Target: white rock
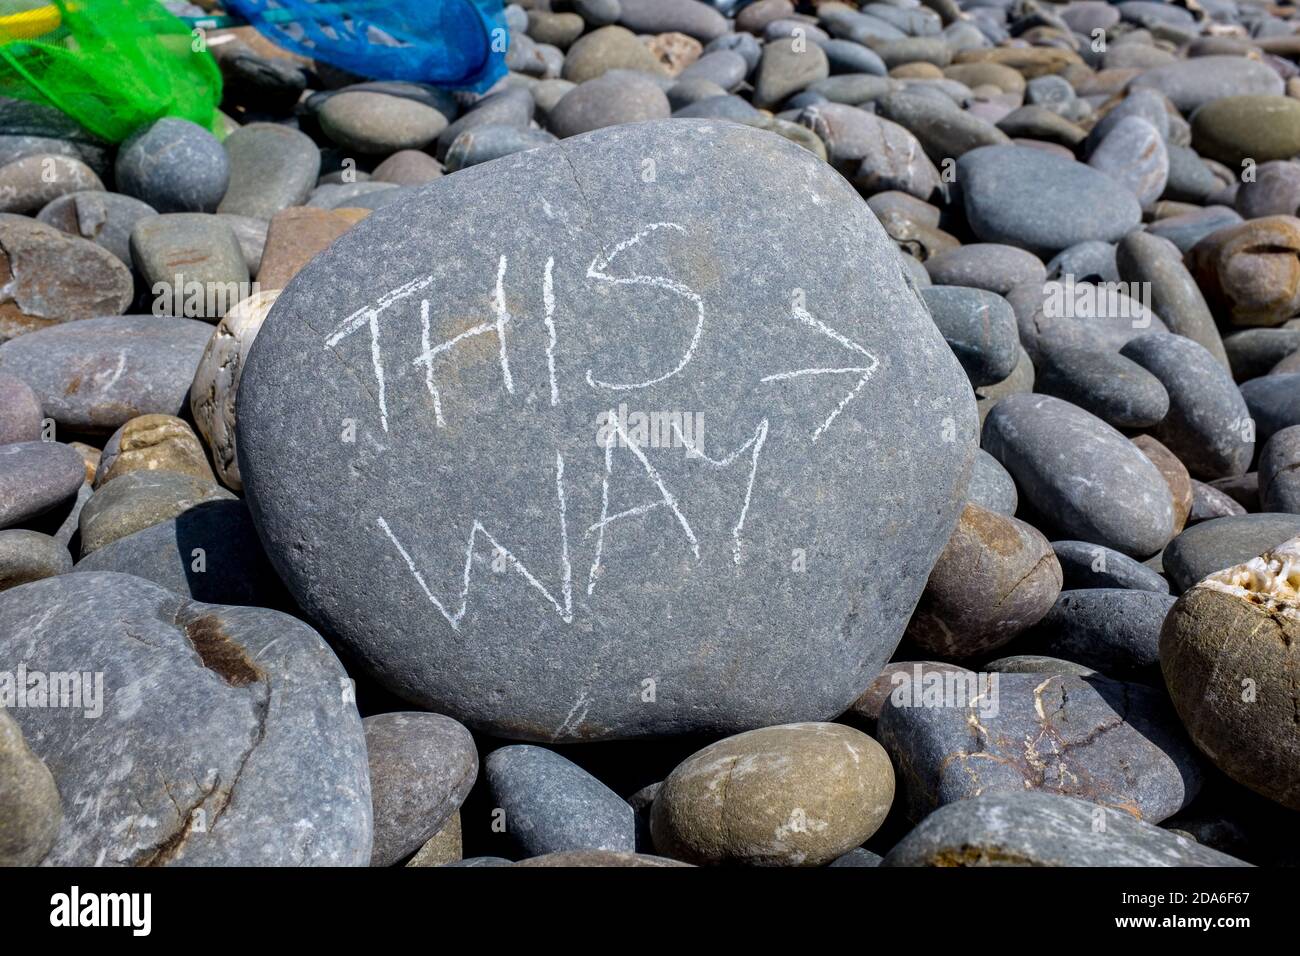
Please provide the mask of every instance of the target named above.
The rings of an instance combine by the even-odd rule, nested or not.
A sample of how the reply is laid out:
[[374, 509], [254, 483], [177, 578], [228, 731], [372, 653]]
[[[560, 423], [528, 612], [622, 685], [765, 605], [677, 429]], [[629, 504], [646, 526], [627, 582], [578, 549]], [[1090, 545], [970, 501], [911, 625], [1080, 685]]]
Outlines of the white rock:
[[191, 389], [191, 411], [200, 433], [211, 449], [214, 467], [220, 481], [233, 490], [243, 490], [236, 455], [236, 399], [244, 362], [265, 318], [280, 294], [279, 290], [258, 292], [236, 304], [220, 321], [199, 363]]

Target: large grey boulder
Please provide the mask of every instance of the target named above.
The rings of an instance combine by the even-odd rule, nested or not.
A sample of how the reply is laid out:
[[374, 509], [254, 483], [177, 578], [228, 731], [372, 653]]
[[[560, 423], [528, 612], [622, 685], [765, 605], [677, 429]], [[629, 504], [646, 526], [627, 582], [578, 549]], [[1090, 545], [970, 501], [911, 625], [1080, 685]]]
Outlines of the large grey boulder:
[[839, 715], [888, 660], [960, 510], [974, 453], [975, 410], [966, 378], [901, 269], [888, 236], [852, 187], [811, 154], [781, 137], [729, 122], [676, 120], [610, 128], [461, 172], [412, 191], [410, 201], [376, 211], [309, 264], [280, 295], [249, 356], [238, 395], [238, 460], [251, 512], [272, 561], [304, 609], [402, 697], [515, 740], [575, 740], [706, 730], [720, 732]]
[[33, 752], [49, 767], [62, 797], [64, 819], [45, 863], [52, 865], [365, 865], [371, 853], [371, 808], [364, 734], [346, 673], [321, 637], [303, 622], [270, 610], [197, 604], [132, 575], [74, 572], [0, 592], [0, 660], [72, 679], [58, 685], [74, 694], [10, 710]]

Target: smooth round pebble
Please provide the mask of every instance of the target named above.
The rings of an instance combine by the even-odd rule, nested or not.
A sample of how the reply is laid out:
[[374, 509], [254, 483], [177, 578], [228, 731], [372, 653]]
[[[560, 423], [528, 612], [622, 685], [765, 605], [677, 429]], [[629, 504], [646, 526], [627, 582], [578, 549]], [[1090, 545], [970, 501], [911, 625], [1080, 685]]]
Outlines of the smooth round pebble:
[[1164, 553], [1163, 564], [1176, 594], [1186, 591], [1211, 574], [1246, 562], [1300, 534], [1300, 515], [1282, 514], [1243, 514], [1207, 520], [1188, 528], [1170, 542]]
[[391, 866], [426, 845], [455, 814], [474, 783], [478, 772], [478, 756], [472, 736], [460, 723], [441, 715], [421, 712], [393, 712], [370, 716], [363, 720], [370, 773], [372, 806], [374, 811], [374, 844], [371, 866]]
[[564, 757], [548, 749], [530, 745], [511, 745], [491, 752], [484, 762], [485, 777], [496, 807], [502, 810], [506, 834], [529, 856], [580, 850], [632, 852], [635, 847], [635, 821], [632, 807], [600, 781]]
[[70, 572], [73, 566], [71, 554], [65, 546], [50, 536], [34, 531], [19, 529], [0, 530], [0, 591], [38, 580]]
[[176, 117], [164, 117], [134, 134], [119, 146], [115, 167], [115, 179], [118, 190], [147, 204], [159, 213], [190, 212], [215, 212], [226, 192], [230, 181], [230, 161], [225, 149], [212, 133], [195, 123]]
[[884, 750], [871, 737], [841, 724], [798, 723], [763, 728], [723, 739], [694, 754], [675, 769], [660, 787], [652, 807], [651, 826], [656, 849], [666, 856], [701, 865], [742, 864], [768, 866], [816, 866], [826, 864], [863, 843], [883, 823], [894, 797], [894, 774]]

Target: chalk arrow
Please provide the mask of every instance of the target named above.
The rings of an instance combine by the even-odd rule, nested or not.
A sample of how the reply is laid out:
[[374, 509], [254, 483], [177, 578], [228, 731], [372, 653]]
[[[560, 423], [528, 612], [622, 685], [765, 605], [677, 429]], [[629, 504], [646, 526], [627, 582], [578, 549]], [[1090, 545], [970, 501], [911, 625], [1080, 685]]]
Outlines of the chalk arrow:
[[816, 318], [800, 305], [793, 305], [792, 315], [802, 324], [810, 327], [844, 347], [865, 357], [869, 361], [868, 365], [828, 368], [810, 368], [773, 374], [762, 378], [761, 382], [780, 381], [816, 375], [850, 374], [860, 376], [856, 384], [849, 390], [824, 421], [811, 435], [814, 442], [824, 433], [862, 389], [878, 367], [880, 361], [873, 353]]

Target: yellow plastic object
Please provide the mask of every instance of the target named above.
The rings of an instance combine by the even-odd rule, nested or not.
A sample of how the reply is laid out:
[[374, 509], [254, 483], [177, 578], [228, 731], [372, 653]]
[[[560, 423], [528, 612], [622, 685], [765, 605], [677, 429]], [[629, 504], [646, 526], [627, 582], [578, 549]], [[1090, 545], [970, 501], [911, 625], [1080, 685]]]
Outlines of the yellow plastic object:
[[197, 34], [155, 0], [59, 0], [34, 6], [31, 0], [0, 0], [0, 96], [43, 103], [65, 112], [93, 134], [115, 143], [163, 116], [180, 116], [218, 133], [222, 130], [217, 109], [221, 93], [220, 71]]
[[62, 16], [59, 8], [51, 4], [29, 10], [0, 16], [0, 44], [23, 39], [33, 39], [58, 29], [62, 22]]

